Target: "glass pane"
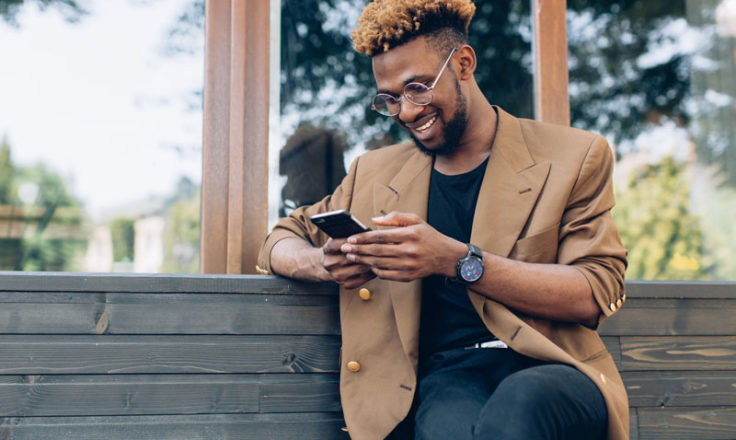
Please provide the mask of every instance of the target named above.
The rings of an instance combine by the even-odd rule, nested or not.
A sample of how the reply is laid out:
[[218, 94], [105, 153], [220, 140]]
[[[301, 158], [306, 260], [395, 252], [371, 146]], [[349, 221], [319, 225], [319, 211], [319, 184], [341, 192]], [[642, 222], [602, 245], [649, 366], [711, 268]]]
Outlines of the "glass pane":
[[[272, 25], [272, 42], [280, 48], [280, 67], [272, 68], [272, 85], [279, 87], [280, 113], [271, 117], [270, 154], [270, 223], [298, 206], [318, 201], [338, 185], [353, 159], [366, 150], [382, 147], [408, 138], [391, 119], [377, 114], [370, 109], [370, 100], [376, 89], [372, 74], [370, 58], [353, 51], [350, 35], [366, 2], [362, 0], [282, 0]], [[477, 11], [470, 28], [470, 40], [479, 57], [476, 79], [490, 101], [520, 117], [531, 117], [533, 112], [533, 93], [531, 44], [532, 36], [529, 0], [514, 0], [506, 2], [477, 2]]]
[[614, 213], [629, 255], [628, 279], [715, 280], [734, 280], [736, 274], [736, 155], [736, 0], [677, 0], [666, 2], [619, 0], [569, 0], [568, 20], [571, 108], [573, 125], [603, 133], [614, 145], [617, 155], [615, 179], [617, 203]]
[[0, 98], [0, 270], [180, 272], [198, 272], [199, 202], [201, 170], [203, 43], [204, 0], [117, 1], [91, 0], [0, 0], [0, 61], [3, 65]]

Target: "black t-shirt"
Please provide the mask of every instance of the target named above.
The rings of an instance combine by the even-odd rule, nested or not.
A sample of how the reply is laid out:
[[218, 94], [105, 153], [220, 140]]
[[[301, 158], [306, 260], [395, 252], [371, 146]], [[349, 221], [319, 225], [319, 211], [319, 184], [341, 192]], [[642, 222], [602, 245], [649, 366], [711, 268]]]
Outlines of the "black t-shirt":
[[[420, 332], [420, 359], [437, 351], [468, 346], [478, 342], [489, 340], [492, 336], [471, 304], [466, 287], [457, 283], [449, 282], [442, 276], [429, 276], [423, 280], [423, 289]], [[431, 174], [428, 209], [428, 223], [440, 232], [467, 244], [470, 240], [476, 203], [488, 161], [470, 172], [458, 175], [444, 175], [433, 169]]]

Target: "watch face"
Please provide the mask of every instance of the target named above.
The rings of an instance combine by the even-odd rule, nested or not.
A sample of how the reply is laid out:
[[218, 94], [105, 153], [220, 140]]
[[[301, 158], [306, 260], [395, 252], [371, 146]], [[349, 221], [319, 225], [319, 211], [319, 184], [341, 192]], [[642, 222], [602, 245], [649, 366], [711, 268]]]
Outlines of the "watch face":
[[476, 258], [471, 258], [462, 263], [460, 271], [460, 275], [463, 280], [467, 282], [474, 282], [478, 280], [482, 276], [483, 272], [483, 262]]

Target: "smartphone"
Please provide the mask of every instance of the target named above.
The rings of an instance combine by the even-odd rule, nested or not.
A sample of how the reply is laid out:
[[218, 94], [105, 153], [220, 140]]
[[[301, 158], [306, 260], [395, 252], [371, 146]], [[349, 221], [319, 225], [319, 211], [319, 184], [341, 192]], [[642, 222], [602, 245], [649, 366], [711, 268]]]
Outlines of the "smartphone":
[[310, 219], [314, 224], [332, 238], [345, 238], [358, 233], [369, 231], [370, 229], [363, 224], [346, 210], [336, 210], [311, 216]]

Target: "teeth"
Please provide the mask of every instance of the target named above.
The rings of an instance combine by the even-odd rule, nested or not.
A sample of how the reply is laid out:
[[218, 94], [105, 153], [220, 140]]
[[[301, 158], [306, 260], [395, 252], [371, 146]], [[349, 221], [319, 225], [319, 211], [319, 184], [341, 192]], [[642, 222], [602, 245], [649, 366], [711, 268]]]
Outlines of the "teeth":
[[423, 131], [429, 128], [436, 120], [436, 116], [435, 116], [432, 118], [426, 123], [421, 126], [416, 128], [417, 131]]

